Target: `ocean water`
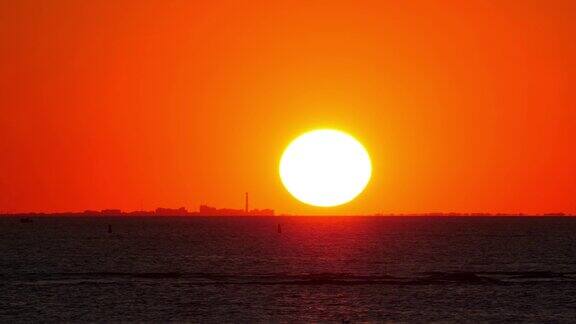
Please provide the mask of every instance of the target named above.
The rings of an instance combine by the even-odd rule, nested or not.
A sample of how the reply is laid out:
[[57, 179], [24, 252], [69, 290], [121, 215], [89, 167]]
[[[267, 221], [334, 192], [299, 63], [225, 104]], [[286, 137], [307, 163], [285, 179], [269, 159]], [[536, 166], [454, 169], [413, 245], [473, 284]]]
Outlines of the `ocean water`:
[[222, 217], [190, 218], [35, 218], [32, 223], [21, 223], [18, 218], [0, 217], [0, 322], [23, 321], [109, 322], [114, 321], [161, 322], [384, 322], [576, 322], [576, 218], [364, 217], [257, 217], [235, 218]]

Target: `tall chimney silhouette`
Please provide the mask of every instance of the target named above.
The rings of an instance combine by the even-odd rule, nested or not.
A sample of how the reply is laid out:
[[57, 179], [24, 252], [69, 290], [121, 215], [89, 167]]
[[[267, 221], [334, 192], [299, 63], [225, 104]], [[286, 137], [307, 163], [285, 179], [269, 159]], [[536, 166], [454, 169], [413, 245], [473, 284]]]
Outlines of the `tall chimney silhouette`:
[[248, 192], [246, 192], [245, 195], [245, 213], [248, 214], [249, 212], [249, 199]]

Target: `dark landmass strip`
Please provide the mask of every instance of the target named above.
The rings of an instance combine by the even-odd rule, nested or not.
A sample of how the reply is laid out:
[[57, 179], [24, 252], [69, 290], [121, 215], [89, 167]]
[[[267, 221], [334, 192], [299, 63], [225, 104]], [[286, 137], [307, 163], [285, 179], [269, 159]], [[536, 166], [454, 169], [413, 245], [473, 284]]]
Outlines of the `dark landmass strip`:
[[[240, 209], [233, 209], [225, 208], [221, 209], [202, 205], [198, 211], [189, 211], [183, 207], [177, 209], [165, 208], [158, 208], [152, 211], [123, 211], [119, 209], [107, 209], [99, 211], [95, 210], [87, 210], [80, 212], [56, 212], [52, 213], [34, 212], [4, 213], [0, 212], [0, 217], [4, 216], [13, 217], [44, 217], [48, 216], [71, 217], [115, 217], [120, 216], [124, 217], [137, 216], [166, 216], [170, 217], [219, 216], [276, 216], [275, 211], [271, 209], [254, 209], [247, 211]], [[349, 216], [376, 217], [574, 217], [576, 215], [559, 212], [557, 213], [531, 214], [517, 213], [384, 213], [370, 214], [348, 215]], [[285, 214], [277, 216], [315, 216], [313, 215]], [[336, 216], [347, 216], [345, 215], [333, 215]], [[326, 217], [331, 215], [322, 215]]]
[[82, 212], [69, 212], [47, 213], [38, 213], [34, 212], [26, 213], [12, 213], [0, 214], [4, 216], [29, 217], [57, 216], [84, 217], [88, 216], [93, 217], [97, 217], [102, 216], [106, 217], [117, 216], [174, 216], [182, 217], [197, 216], [274, 216], [275, 212], [271, 209], [233, 209], [227, 208], [221, 209], [212, 207], [205, 205], [201, 205], [198, 211], [189, 211], [183, 207], [175, 209], [167, 208], [158, 208], [152, 211], [136, 211], [126, 212], [119, 209], [107, 209], [99, 211], [95, 210], [86, 210]]
[[[200, 205], [198, 211], [189, 211], [185, 207], [175, 208], [164, 208], [160, 207], [150, 211], [141, 210], [133, 211], [123, 211], [119, 209], [89, 210], [78, 212], [55, 212], [51, 213], [39, 212], [23, 212], [13, 213], [0, 211], [0, 216], [25, 217], [39, 217], [50, 216], [73, 217], [97, 217], [102, 216], [106, 217], [127, 216], [165, 216], [176, 217], [203, 216], [275, 216], [275, 211], [272, 209], [249, 209], [247, 200], [245, 209], [221, 208], [217, 208], [206, 205]], [[471, 213], [449, 212], [432, 212], [428, 213], [382, 213], [368, 214], [348, 215], [352, 216], [398, 217], [571, 217], [576, 215], [560, 212], [553, 212], [537, 214], [513, 213], [489, 213], [477, 212]], [[311, 215], [283, 214], [279, 216], [313, 216]]]

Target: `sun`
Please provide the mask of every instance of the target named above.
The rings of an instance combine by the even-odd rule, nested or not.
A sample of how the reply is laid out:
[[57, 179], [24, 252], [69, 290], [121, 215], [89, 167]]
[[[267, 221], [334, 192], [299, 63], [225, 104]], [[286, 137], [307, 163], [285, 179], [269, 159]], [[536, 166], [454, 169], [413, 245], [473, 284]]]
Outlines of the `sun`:
[[344, 204], [356, 198], [365, 188], [371, 178], [372, 166], [369, 154], [362, 144], [349, 134], [338, 130], [330, 129], [321, 129], [304, 133], [292, 141], [285, 150], [280, 161], [279, 170], [281, 181], [289, 193], [300, 201], [310, 205], [322, 207], [331, 207]]

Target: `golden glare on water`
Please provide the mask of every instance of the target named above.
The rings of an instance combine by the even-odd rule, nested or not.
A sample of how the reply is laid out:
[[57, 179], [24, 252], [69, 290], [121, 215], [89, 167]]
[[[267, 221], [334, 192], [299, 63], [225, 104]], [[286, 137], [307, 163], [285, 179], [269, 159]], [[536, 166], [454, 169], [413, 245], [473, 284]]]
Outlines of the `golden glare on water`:
[[293, 140], [285, 150], [280, 161], [279, 172], [283, 184], [290, 194], [300, 201], [310, 205], [322, 207], [331, 207], [341, 205], [351, 201], [363, 191], [371, 178], [372, 168], [371, 161], [368, 153], [362, 144], [350, 135], [341, 131], [330, 129], [322, 129], [308, 132]]

